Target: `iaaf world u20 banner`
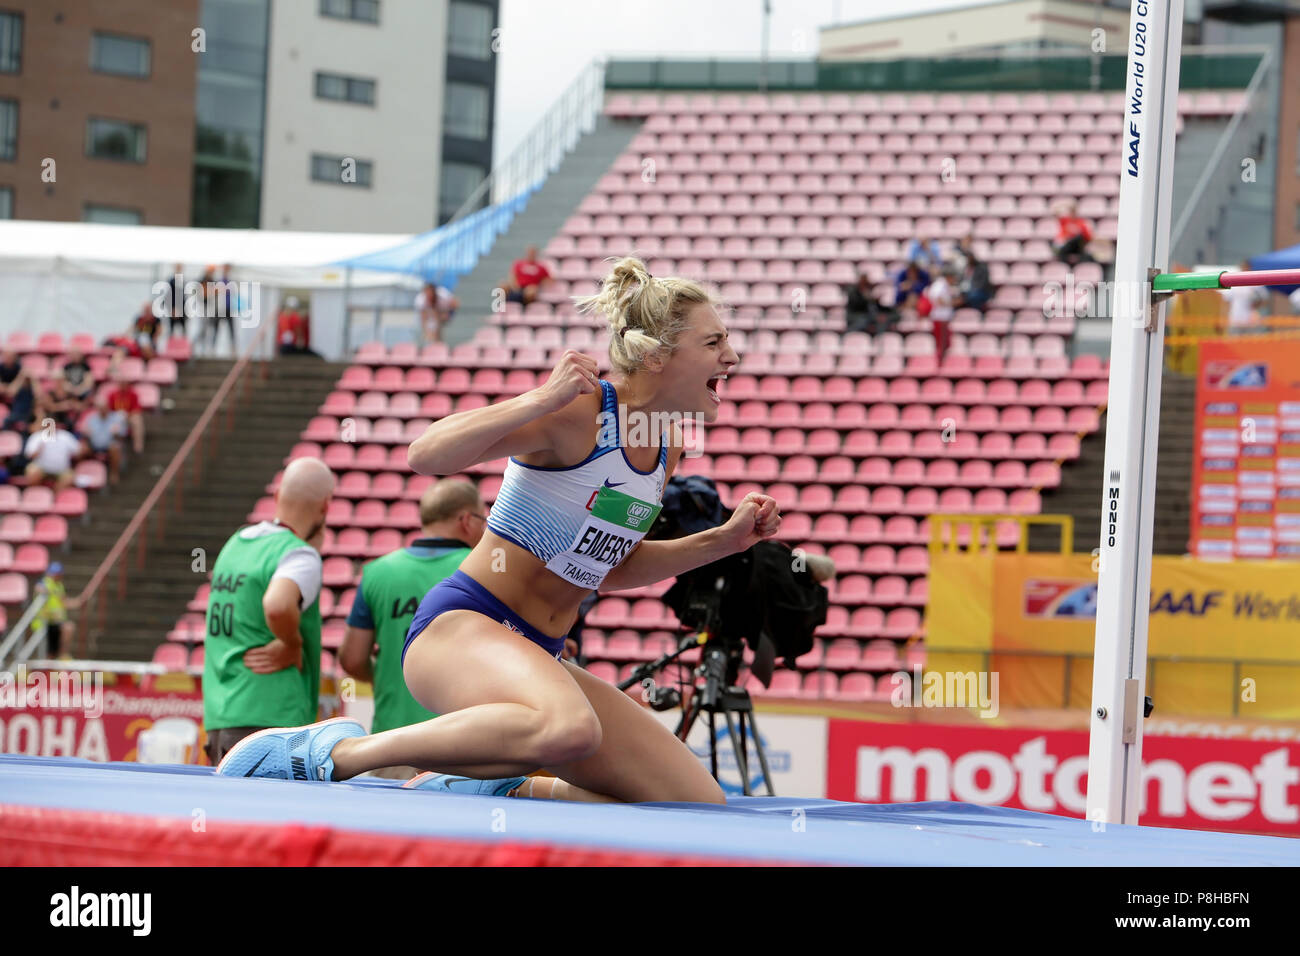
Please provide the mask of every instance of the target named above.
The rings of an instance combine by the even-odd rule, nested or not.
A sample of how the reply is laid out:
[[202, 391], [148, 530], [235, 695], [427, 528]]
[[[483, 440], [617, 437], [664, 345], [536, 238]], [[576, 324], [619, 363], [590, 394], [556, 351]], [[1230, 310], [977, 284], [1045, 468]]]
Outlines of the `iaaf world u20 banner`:
[[[893, 724], [833, 719], [829, 721], [826, 796], [831, 799], [875, 803], [950, 801], [1009, 807], [1086, 818], [1088, 739], [1087, 732], [919, 724]], [[1300, 836], [1300, 745], [1280, 741], [1199, 739], [1143, 736], [1142, 825]]]

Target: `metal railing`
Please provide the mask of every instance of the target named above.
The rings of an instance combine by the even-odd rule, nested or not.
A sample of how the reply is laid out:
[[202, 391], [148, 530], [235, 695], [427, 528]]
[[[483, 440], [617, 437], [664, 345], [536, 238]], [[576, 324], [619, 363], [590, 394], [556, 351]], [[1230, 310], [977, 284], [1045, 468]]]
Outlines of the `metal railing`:
[[419, 270], [424, 279], [451, 285], [487, 253], [550, 173], [554, 171], [582, 137], [593, 130], [604, 103], [604, 62], [598, 59], [587, 65], [506, 159], [495, 166], [442, 228], [447, 233], [422, 258]]
[[[1195, 262], [1217, 261], [1220, 257], [1216, 239], [1218, 226], [1236, 188], [1243, 182], [1241, 161], [1245, 150], [1267, 133], [1263, 87], [1273, 64], [1272, 51], [1263, 48], [1259, 62], [1246, 88], [1242, 103], [1222, 133], [1196, 184], [1186, 199], [1181, 213], [1172, 228], [1169, 246], [1171, 257], [1174, 261]], [[1258, 164], [1263, 158], [1253, 157]]]
[[[248, 400], [251, 375], [264, 381], [269, 371], [274, 322], [264, 322], [244, 354], [236, 361], [163, 473], [79, 595], [71, 602], [77, 616], [74, 657], [87, 658], [98, 646], [98, 638], [105, 628], [108, 601], [125, 599], [130, 569], [143, 570], [151, 541], [155, 543], [165, 534], [169, 516], [179, 514], [184, 505], [186, 485], [192, 487], [201, 482], [208, 459], [213, 457], [220, 435], [232, 431], [237, 406]], [[264, 349], [266, 354], [257, 362], [258, 353]], [[109, 589], [114, 581], [116, 585], [110, 598]]]
[[[30, 602], [17, 622], [0, 643], [0, 671], [7, 670], [11, 663], [20, 663], [28, 659], [34, 651], [44, 640], [44, 628], [38, 628], [35, 632], [29, 633], [33, 621], [43, 608], [48, 600], [48, 595], [38, 594]], [[29, 636], [26, 643], [22, 643], [25, 634]]]
[[[699, 91], [766, 92], [850, 93], [892, 91], [963, 92], [1125, 91], [1127, 57], [1124, 53], [1096, 56], [1086, 49], [1053, 49], [1002, 56], [977, 51], [945, 53], [943, 57], [894, 59], [818, 60], [810, 57], [761, 60], [741, 57], [699, 58], [613, 59], [607, 64], [606, 87], [612, 91]], [[1240, 89], [1248, 83], [1260, 54], [1221, 46], [1186, 47], [1180, 60], [1180, 89]]]

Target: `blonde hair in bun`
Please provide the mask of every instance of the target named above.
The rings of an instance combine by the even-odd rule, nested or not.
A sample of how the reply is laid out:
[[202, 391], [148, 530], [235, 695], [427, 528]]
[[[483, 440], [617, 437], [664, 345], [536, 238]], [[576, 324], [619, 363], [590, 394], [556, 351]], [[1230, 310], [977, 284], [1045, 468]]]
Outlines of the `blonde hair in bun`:
[[612, 367], [625, 375], [644, 367], [646, 359], [652, 355], [672, 352], [680, 336], [690, 326], [686, 315], [696, 304], [716, 304], [709, 292], [698, 283], [683, 278], [652, 278], [644, 261], [634, 257], [625, 257], [616, 261], [595, 295], [574, 298], [579, 312], [598, 312], [608, 319], [611, 336], [609, 351]]

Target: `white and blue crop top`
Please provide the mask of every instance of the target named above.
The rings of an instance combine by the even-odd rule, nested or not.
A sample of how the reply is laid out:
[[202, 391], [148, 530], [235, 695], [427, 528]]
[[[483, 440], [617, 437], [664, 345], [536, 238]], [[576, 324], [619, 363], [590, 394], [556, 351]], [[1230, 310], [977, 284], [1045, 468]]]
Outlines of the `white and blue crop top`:
[[667, 466], [667, 446], [660, 434], [658, 462], [650, 472], [639, 471], [630, 463], [624, 450], [616, 389], [610, 382], [600, 380], [603, 397], [595, 447], [581, 463], [565, 467], [535, 467], [510, 458], [486, 525], [492, 532], [531, 552], [554, 572], [577, 586], [594, 589], [644, 536], [660, 510]]

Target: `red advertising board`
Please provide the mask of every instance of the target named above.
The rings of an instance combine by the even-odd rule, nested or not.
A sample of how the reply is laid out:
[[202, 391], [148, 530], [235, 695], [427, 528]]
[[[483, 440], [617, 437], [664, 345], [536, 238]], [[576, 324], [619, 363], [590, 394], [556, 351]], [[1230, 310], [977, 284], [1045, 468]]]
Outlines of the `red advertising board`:
[[[1086, 818], [1088, 736], [1086, 731], [923, 724], [893, 724], [834, 719], [828, 723], [827, 798], [872, 803], [950, 801], [1009, 807]], [[1279, 741], [1145, 736], [1143, 742], [1143, 825], [1300, 836], [1300, 744]]]
[[1191, 554], [1203, 558], [1268, 558], [1293, 559], [1300, 556], [1300, 341], [1265, 341], [1242, 338], [1201, 342], [1196, 403], [1196, 424], [1190, 543]]
[[0, 682], [0, 752], [38, 756], [77, 757], [100, 761], [136, 761], [138, 734], [164, 721], [173, 732], [189, 728], [200, 744], [192, 762], [207, 763], [201, 749], [203, 704], [197, 680], [189, 681], [193, 688], [185, 691], [160, 691], [143, 684], [136, 675], [116, 675], [85, 671], [19, 671], [15, 674], [5, 674]]

